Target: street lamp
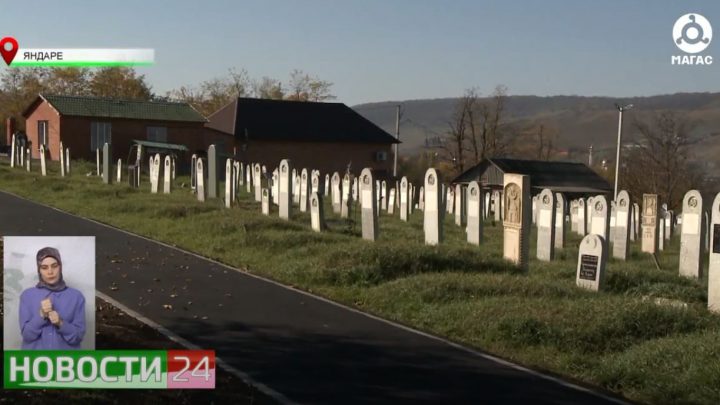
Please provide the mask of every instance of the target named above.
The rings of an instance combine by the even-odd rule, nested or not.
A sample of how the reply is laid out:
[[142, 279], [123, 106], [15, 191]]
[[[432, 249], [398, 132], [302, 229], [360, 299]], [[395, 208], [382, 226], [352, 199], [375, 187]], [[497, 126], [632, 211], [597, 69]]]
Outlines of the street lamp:
[[618, 185], [620, 162], [620, 158], [622, 138], [622, 134], [623, 112], [631, 109], [635, 106], [632, 104], [628, 104], [624, 106], [621, 106], [615, 102], [615, 106], [619, 112], [618, 135], [616, 157], [615, 183], [614, 186], [614, 200], [618, 199], [617, 198], [618, 192]]

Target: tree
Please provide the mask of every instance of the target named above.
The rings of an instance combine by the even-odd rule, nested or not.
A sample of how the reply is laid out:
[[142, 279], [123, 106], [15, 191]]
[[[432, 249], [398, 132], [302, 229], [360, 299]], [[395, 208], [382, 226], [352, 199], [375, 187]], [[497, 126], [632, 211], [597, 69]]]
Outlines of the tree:
[[453, 168], [453, 172], [458, 174], [463, 172], [465, 167], [464, 154], [467, 132], [468, 116], [469, 106], [467, 97], [463, 97], [457, 103], [451, 119], [448, 123], [449, 129], [446, 135], [448, 141], [443, 143], [441, 147], [446, 152], [446, 157], [451, 163]]
[[623, 159], [624, 164], [621, 170], [621, 186], [628, 189], [636, 200], [640, 200], [643, 193], [651, 193], [658, 194], [661, 201], [666, 202], [670, 208], [678, 208], [686, 190], [697, 187], [700, 177], [689, 166], [690, 148], [695, 142], [689, 135], [692, 126], [684, 117], [678, 118], [672, 111], [656, 113], [649, 121], [643, 121], [636, 118], [634, 125], [640, 136], [638, 140], [628, 148]]
[[333, 83], [321, 80], [316, 77], [312, 77], [301, 70], [296, 69], [291, 72], [288, 87], [289, 93], [287, 97], [288, 100], [303, 101], [313, 101], [318, 102], [337, 98], [329, 92]]
[[258, 81], [253, 81], [253, 93], [254, 97], [264, 99], [272, 99], [279, 100], [283, 99], [285, 95], [284, 90], [282, 84], [279, 80], [273, 79], [266, 76]]
[[90, 81], [92, 76], [89, 68], [78, 68], [70, 67], [68, 68], [54, 68], [50, 73], [50, 77], [47, 82], [47, 92], [51, 94], [62, 95], [85, 96], [90, 94]]
[[108, 67], [97, 70], [92, 76], [89, 84], [90, 94], [94, 96], [120, 99], [143, 100], [150, 100], [152, 96], [151, 87], [146, 83], [144, 75], [138, 75], [133, 68], [125, 67]]

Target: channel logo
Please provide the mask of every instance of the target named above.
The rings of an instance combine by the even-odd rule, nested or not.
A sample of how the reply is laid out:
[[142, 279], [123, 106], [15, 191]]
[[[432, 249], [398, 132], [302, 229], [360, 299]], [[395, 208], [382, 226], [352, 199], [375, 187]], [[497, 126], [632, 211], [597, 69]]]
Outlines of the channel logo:
[[712, 27], [708, 19], [702, 15], [695, 13], [690, 13], [684, 15], [677, 19], [673, 27], [672, 34], [673, 41], [679, 50], [685, 53], [685, 55], [673, 55], [670, 62], [674, 65], [711, 65], [713, 61], [712, 55], [698, 55], [698, 53], [705, 51], [710, 44], [712, 39]]

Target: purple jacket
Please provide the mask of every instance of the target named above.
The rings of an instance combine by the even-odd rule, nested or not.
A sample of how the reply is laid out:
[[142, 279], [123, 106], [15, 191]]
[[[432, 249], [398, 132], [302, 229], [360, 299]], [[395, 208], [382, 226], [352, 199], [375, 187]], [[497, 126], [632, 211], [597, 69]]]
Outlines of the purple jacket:
[[[20, 299], [19, 314], [20, 329], [23, 337], [22, 349], [48, 350], [79, 349], [86, 330], [85, 321], [85, 299], [79, 291], [69, 287], [61, 291], [53, 292], [43, 288], [31, 287], [22, 292]], [[62, 320], [62, 326], [56, 327], [47, 319], [42, 318], [40, 314], [41, 301], [49, 296], [53, 309], [57, 312]]]

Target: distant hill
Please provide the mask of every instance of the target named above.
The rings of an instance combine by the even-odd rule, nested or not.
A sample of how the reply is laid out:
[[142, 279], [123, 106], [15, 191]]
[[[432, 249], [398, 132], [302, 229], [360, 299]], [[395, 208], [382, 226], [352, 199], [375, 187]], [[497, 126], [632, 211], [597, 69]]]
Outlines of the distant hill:
[[[625, 114], [623, 136], [625, 141], [635, 139], [638, 131], [632, 125], [634, 119], [646, 119], [654, 113], [663, 110], [674, 110], [679, 117], [684, 117], [694, 124], [692, 135], [701, 139], [694, 152], [697, 159], [706, 162], [703, 166], [720, 171], [720, 93], [677, 93], [677, 94], [646, 97], [621, 98], [569, 96], [540, 97], [536, 96], [508, 96], [506, 106], [506, 120], [515, 127], [529, 127], [536, 123], [559, 131], [556, 147], [569, 150], [571, 160], [586, 161], [588, 146], [593, 145], [594, 155], [597, 159], [607, 158], [614, 161], [615, 148], [617, 137], [618, 113], [614, 106], [614, 102], [631, 103], [636, 107]], [[401, 154], [414, 154], [422, 150], [426, 139], [445, 135], [448, 129], [448, 124], [458, 99], [454, 98], [379, 102], [357, 105], [352, 107], [359, 113], [390, 133], [395, 134], [395, 109], [397, 104], [402, 104], [404, 113], [401, 122]]]

